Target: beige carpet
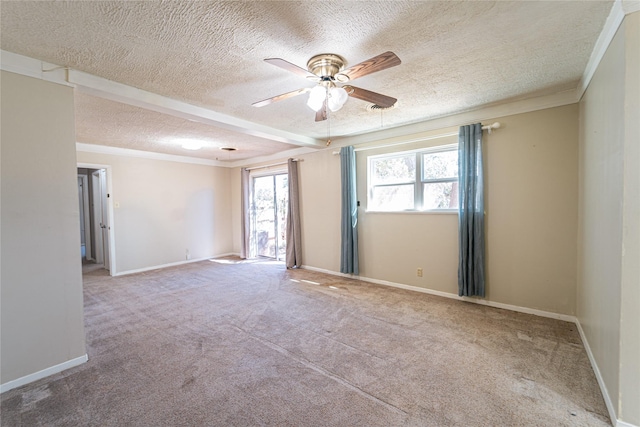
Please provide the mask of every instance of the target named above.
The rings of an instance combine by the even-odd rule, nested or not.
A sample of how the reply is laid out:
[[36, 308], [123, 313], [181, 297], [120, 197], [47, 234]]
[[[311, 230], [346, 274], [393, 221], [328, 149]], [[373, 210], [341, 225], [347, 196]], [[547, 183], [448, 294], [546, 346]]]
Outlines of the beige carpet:
[[281, 263], [238, 263], [231, 259], [220, 262], [208, 261], [112, 279], [99, 270], [85, 275], [85, 312], [89, 363], [1, 395], [2, 426], [444, 426], [609, 426], [606, 408], [574, 324], [300, 270], [286, 271]]

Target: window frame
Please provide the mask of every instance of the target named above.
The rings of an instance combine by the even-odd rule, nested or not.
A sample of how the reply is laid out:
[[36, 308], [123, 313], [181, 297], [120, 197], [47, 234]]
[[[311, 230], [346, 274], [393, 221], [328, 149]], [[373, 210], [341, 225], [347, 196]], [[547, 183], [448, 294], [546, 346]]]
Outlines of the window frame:
[[[442, 208], [444, 209], [423, 209], [424, 184], [441, 183], [458, 182], [458, 176], [451, 178], [435, 178], [425, 179], [423, 175], [423, 163], [424, 155], [452, 151], [458, 152], [458, 143], [453, 143], [424, 148], [386, 153], [367, 156], [367, 207], [366, 212], [383, 213], [411, 213], [444, 214], [457, 213], [459, 209]], [[403, 157], [413, 153], [416, 163], [414, 180], [410, 181], [395, 182], [390, 184], [373, 184], [373, 166], [375, 161], [381, 159], [391, 159], [397, 157]], [[400, 186], [398, 185], [413, 185], [414, 189], [414, 198], [413, 209], [394, 210], [376, 209], [371, 209], [374, 189], [380, 187]]]

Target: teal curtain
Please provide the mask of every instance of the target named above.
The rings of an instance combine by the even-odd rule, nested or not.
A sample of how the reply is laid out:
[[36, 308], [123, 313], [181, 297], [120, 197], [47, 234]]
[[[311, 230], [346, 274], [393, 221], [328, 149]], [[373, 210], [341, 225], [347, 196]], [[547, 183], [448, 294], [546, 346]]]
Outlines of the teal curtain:
[[459, 177], [458, 183], [459, 189], [459, 206], [458, 210], [459, 218], [459, 243], [458, 294], [462, 296], [485, 296], [485, 276], [484, 272], [485, 252], [483, 177], [482, 150], [482, 125], [478, 123], [473, 125], [461, 126], [459, 132], [459, 151], [458, 155]]
[[355, 152], [353, 146], [342, 147], [340, 151], [341, 167], [342, 198], [341, 219], [341, 259], [340, 272], [345, 273], [359, 275], [358, 258], [358, 235], [357, 231], [358, 213], [356, 183], [356, 173]]

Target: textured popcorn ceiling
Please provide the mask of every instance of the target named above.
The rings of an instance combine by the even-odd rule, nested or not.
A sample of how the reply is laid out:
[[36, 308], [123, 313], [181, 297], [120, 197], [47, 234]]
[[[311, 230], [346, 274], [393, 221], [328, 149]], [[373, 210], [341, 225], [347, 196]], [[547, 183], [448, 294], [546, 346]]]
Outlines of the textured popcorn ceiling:
[[[278, 57], [303, 67], [312, 55], [329, 52], [342, 55], [350, 66], [391, 49], [402, 59], [402, 65], [355, 80], [354, 85], [398, 98], [398, 108], [381, 113], [366, 111], [367, 103], [353, 98], [331, 118], [331, 136], [355, 134], [416, 122], [504, 100], [522, 99], [572, 89], [577, 86], [613, 2], [609, 1], [372, 1], [240, 2], [217, 1], [15, 2], [1, 2], [1, 48], [8, 51], [68, 67], [265, 126], [315, 138], [326, 138], [327, 122], [314, 122], [314, 113], [306, 107], [304, 95], [255, 109], [251, 103], [313, 84], [296, 75], [264, 62], [263, 58]], [[212, 158], [220, 157], [219, 145], [229, 145], [238, 147], [237, 159], [281, 151], [292, 146], [225, 130], [89, 96], [78, 94], [77, 140], [83, 142]], [[194, 154], [161, 142], [165, 136], [206, 135], [212, 148]]]

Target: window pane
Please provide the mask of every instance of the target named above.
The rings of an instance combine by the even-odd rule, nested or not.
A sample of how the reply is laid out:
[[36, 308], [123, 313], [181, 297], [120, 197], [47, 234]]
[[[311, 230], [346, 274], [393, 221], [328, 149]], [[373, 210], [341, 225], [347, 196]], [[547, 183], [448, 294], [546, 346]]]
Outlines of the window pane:
[[423, 179], [457, 178], [458, 174], [458, 153], [455, 149], [451, 151], [448, 151], [432, 153], [423, 154]]
[[372, 162], [372, 184], [389, 184], [415, 181], [416, 157], [413, 153], [405, 156], [389, 158], [375, 159]]
[[378, 187], [373, 187], [373, 195], [368, 208], [370, 210], [398, 211], [402, 210], [414, 209], [414, 184], [409, 184], [407, 185], [402, 185]]
[[440, 183], [427, 183], [423, 184], [423, 210], [440, 209], [458, 209], [458, 182], [442, 182]]

